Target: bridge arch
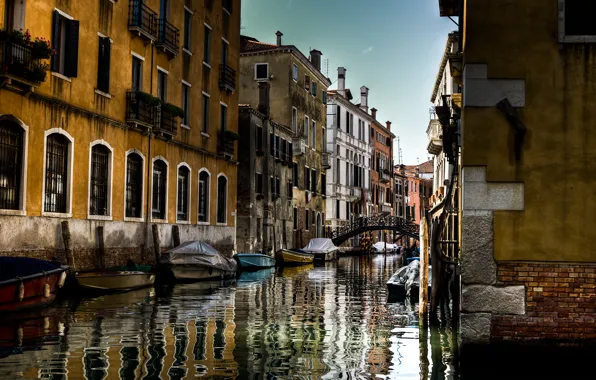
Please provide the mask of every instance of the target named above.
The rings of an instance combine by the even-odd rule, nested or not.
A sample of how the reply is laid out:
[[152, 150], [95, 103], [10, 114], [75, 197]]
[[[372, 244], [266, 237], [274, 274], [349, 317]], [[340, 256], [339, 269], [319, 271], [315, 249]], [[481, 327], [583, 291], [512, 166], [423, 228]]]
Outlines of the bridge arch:
[[393, 216], [374, 216], [370, 217], [361, 217], [354, 220], [347, 225], [330, 230], [327, 237], [331, 239], [336, 246], [338, 246], [346, 241], [350, 238], [368, 231], [373, 231], [384, 230], [395, 231], [399, 233], [403, 236], [407, 236], [414, 239], [419, 240], [419, 225], [416, 224], [401, 217]]

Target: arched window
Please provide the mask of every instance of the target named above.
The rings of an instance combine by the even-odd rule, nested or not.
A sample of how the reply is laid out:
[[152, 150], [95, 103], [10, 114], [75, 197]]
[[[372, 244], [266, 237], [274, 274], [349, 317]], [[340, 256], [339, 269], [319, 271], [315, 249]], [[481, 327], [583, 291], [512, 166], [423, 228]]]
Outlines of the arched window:
[[143, 182], [143, 157], [137, 153], [130, 153], [127, 157], [126, 180], [126, 217], [138, 218], [142, 218], [142, 204]]
[[189, 183], [190, 171], [187, 166], [180, 166], [178, 170], [177, 205], [177, 220], [182, 221], [188, 221], [189, 219], [188, 207], [190, 202], [189, 201]]
[[68, 213], [68, 208], [67, 203], [69, 187], [69, 180], [68, 176], [69, 170], [69, 146], [70, 142], [66, 136], [58, 133], [52, 133], [47, 138], [46, 155], [44, 209], [45, 212], [61, 213]]
[[16, 210], [20, 209], [21, 199], [21, 182], [23, 166], [23, 147], [24, 131], [20, 126], [8, 121], [0, 121], [0, 209]]
[[199, 184], [198, 207], [198, 222], [209, 222], [209, 198], [210, 178], [210, 174], [204, 170], [199, 172]]
[[227, 215], [227, 178], [223, 175], [219, 175], [217, 182], [217, 223], [226, 223]]
[[110, 215], [109, 193], [110, 189], [110, 169], [111, 151], [104, 145], [93, 145], [91, 152], [91, 156], [89, 206], [89, 215], [97, 215], [106, 216]]
[[152, 217], [155, 219], [166, 219], [167, 183], [167, 164], [162, 160], [158, 159], [153, 164], [152, 200]]

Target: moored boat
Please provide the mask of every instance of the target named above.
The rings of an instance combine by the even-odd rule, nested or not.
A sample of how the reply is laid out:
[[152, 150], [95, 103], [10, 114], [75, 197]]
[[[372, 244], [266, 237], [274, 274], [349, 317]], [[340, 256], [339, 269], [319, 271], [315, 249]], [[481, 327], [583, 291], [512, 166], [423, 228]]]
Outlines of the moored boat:
[[296, 250], [282, 249], [277, 252], [275, 256], [276, 262], [280, 265], [290, 266], [301, 265], [312, 264], [314, 260], [314, 255], [305, 252], [301, 250]]
[[230, 278], [236, 275], [237, 264], [235, 260], [220, 253], [214, 248], [205, 242], [199, 241], [189, 241], [167, 251], [160, 257], [160, 266], [168, 270], [173, 277], [177, 280], [186, 281], [193, 281], [215, 279]]
[[[413, 260], [406, 266], [402, 267], [392, 275], [387, 284], [389, 296], [396, 299], [404, 299], [407, 297], [414, 298], [418, 298], [420, 282], [420, 264], [418, 260]], [[430, 295], [431, 281], [431, 266], [429, 266], [429, 274], [428, 285], [429, 293]]]
[[256, 253], [239, 253], [234, 256], [238, 263], [239, 267], [243, 270], [258, 270], [263, 269], [270, 268], [275, 266], [275, 258], [267, 255]]
[[84, 290], [103, 292], [116, 292], [125, 291], [152, 286], [155, 280], [155, 274], [142, 271], [99, 271], [97, 272], [88, 272], [74, 274], [78, 284]]
[[331, 239], [327, 238], [315, 238], [310, 240], [308, 244], [302, 251], [312, 254], [314, 257], [315, 261], [332, 261], [338, 259], [338, 248], [333, 243]]
[[37, 259], [21, 257], [0, 257], [0, 312], [12, 312], [28, 308], [47, 305], [54, 301], [57, 292], [64, 284], [66, 277], [66, 271], [69, 266], [62, 266], [58, 263]]

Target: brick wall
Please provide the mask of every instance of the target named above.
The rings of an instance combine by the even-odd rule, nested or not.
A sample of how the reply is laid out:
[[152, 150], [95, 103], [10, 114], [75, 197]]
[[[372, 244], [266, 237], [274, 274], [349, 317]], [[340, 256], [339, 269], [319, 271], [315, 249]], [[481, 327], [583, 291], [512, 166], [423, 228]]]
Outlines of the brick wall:
[[565, 340], [580, 339], [596, 339], [596, 265], [577, 263], [557, 263], [547, 264], [535, 263], [498, 263], [498, 282], [502, 285], [526, 285], [526, 315], [516, 316], [492, 315], [492, 340], [516, 340], [545, 339]]

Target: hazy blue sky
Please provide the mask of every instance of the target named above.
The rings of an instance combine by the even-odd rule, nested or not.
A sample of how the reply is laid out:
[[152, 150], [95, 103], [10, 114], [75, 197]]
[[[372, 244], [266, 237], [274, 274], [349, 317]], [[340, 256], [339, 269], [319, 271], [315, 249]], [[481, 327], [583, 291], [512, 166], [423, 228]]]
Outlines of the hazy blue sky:
[[[355, 101], [359, 100], [360, 86], [365, 85], [370, 89], [368, 106], [378, 108], [377, 118], [383, 122], [391, 120], [393, 133], [400, 137], [404, 164], [413, 164], [425, 161], [428, 155], [426, 151], [426, 130], [429, 119], [430, 97], [448, 34], [457, 28], [450, 20], [439, 16], [437, 0], [242, 0], [242, 34], [254, 37], [260, 41], [275, 43], [275, 31], [280, 30], [283, 34], [283, 43], [296, 45], [307, 57], [311, 48], [322, 51], [324, 60], [329, 59], [328, 75], [333, 83], [330, 88], [336, 88], [337, 67], [346, 67], [347, 87], [351, 89]], [[394, 157], [397, 164], [397, 140]]]

